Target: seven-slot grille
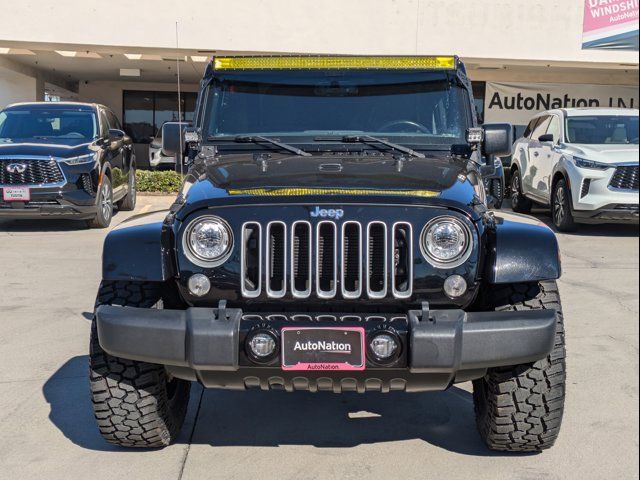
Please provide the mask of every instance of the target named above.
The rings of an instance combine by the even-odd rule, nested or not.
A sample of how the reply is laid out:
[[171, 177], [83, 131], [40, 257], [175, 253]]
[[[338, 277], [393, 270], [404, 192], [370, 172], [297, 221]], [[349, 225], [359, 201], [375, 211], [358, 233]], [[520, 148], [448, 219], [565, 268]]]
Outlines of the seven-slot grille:
[[410, 223], [400, 222], [389, 226], [381, 221], [367, 224], [351, 221], [338, 224], [332, 221], [321, 221], [314, 225], [306, 221], [297, 221], [289, 225], [275, 220], [265, 225], [255, 222], [245, 223], [242, 228], [241, 241], [241, 291], [244, 298], [257, 298], [265, 291], [268, 298], [281, 298], [288, 294], [298, 298], [310, 298], [331, 299], [339, 296], [345, 299], [356, 299], [365, 296], [372, 299], [381, 299], [391, 294], [396, 298], [408, 298], [412, 296], [413, 282], [412, 259], [413, 240], [412, 229]]
[[18, 185], [22, 186], [39, 185], [55, 185], [64, 182], [64, 177], [56, 160], [0, 160], [0, 185]]
[[636, 166], [621, 166], [617, 167], [609, 186], [616, 189], [631, 190], [639, 190], [640, 185], [639, 166], [635, 165]]

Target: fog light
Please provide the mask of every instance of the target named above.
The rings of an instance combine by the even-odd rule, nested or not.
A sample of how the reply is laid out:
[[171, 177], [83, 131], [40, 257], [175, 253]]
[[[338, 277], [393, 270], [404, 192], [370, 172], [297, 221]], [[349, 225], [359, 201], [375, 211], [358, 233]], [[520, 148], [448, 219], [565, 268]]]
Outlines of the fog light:
[[395, 356], [399, 348], [398, 342], [394, 335], [387, 333], [380, 333], [373, 338], [370, 342], [370, 347], [371, 351], [377, 360], [383, 360], [381, 361], [389, 360]]
[[445, 280], [444, 285], [444, 290], [447, 296], [451, 298], [456, 298], [460, 297], [466, 293], [468, 286], [466, 280], [462, 276], [458, 275], [452, 275]]
[[275, 353], [277, 344], [275, 339], [271, 334], [264, 332], [258, 332], [248, 339], [248, 347], [250, 352], [257, 360], [264, 360], [271, 356]]
[[201, 274], [195, 274], [189, 278], [188, 283], [188, 288], [191, 294], [198, 297], [201, 297], [209, 293], [211, 286], [210, 280], [205, 275]]

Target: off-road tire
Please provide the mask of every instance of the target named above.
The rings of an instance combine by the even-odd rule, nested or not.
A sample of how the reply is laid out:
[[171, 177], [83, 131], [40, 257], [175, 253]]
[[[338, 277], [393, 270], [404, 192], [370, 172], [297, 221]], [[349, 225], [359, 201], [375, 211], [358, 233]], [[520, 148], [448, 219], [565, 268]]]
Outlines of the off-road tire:
[[136, 178], [135, 167], [132, 167], [129, 174], [128, 183], [128, 192], [126, 196], [120, 200], [117, 204], [119, 211], [131, 211], [135, 210], [136, 205], [137, 201], [137, 187]]
[[551, 208], [551, 213], [553, 222], [557, 230], [561, 232], [571, 232], [575, 231], [577, 226], [573, 216], [571, 192], [567, 183], [563, 178], [555, 183], [553, 190]]
[[563, 416], [566, 380], [565, 345], [565, 335], [561, 302], [556, 282], [551, 281], [533, 284], [519, 284], [494, 287], [484, 300], [487, 306], [497, 311], [513, 311], [554, 309], [558, 312], [554, 349], [547, 357], [535, 363], [490, 369], [484, 378], [473, 381], [473, 396], [478, 430], [482, 438], [490, 449], [499, 451], [522, 452], [538, 452], [553, 446], [558, 436]]
[[[91, 330], [90, 355], [90, 382], [93, 407], [96, 420], [101, 434], [109, 443], [125, 447], [165, 447], [177, 438], [184, 421], [189, 400], [190, 382], [169, 377], [163, 366], [119, 358], [109, 355], [100, 347], [95, 318]], [[152, 283], [122, 282], [102, 282], [98, 296], [97, 305], [112, 305], [131, 306], [143, 308], [157, 308], [162, 302], [159, 286]]]
[[[98, 190], [97, 199], [97, 211], [95, 217], [88, 221], [89, 228], [104, 229], [110, 226], [113, 216], [113, 191], [110, 179], [105, 174]], [[107, 205], [106, 207], [108, 211], [110, 206], [110, 212], [105, 212], [105, 201]]]
[[522, 179], [520, 171], [517, 169], [512, 172], [510, 193], [511, 195], [511, 206], [513, 211], [517, 213], [526, 214], [532, 213], [531, 212], [533, 205], [532, 201], [525, 197], [522, 188]]

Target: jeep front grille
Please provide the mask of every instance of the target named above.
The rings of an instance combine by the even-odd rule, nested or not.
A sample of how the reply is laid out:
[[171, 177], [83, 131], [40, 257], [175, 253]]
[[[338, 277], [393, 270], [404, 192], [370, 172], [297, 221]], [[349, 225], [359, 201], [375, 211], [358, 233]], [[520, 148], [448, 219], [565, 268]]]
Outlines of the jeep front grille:
[[639, 165], [634, 166], [621, 166], [617, 167], [609, 186], [614, 189], [639, 191], [640, 187]]
[[413, 251], [412, 229], [409, 223], [399, 222], [390, 227], [384, 222], [372, 222], [366, 225], [353, 221], [338, 224], [332, 221], [321, 221], [314, 226], [306, 221], [298, 221], [289, 225], [275, 220], [265, 225], [255, 222], [245, 223], [242, 228], [241, 243], [241, 291], [244, 298], [256, 298], [265, 293], [268, 298], [281, 298], [289, 294], [297, 298], [309, 298], [313, 295], [320, 299], [332, 299], [340, 296], [344, 299], [356, 299], [365, 296], [372, 299], [382, 299], [391, 294], [397, 298], [408, 298], [412, 295], [413, 283], [412, 259]]
[[[22, 160], [4, 159], [0, 161], [0, 186], [20, 185], [21, 186], [52, 186], [64, 184], [65, 179], [56, 160], [52, 159], [48, 160]], [[10, 173], [9, 168], [14, 165], [21, 167], [19, 171], [15, 169]]]

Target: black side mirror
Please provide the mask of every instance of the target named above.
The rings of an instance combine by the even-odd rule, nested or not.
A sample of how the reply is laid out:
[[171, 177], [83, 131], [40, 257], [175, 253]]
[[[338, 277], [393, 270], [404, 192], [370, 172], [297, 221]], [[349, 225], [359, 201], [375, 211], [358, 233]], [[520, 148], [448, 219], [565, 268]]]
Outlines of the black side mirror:
[[108, 134], [110, 139], [113, 140], [120, 140], [125, 138], [126, 134], [124, 131], [117, 129], [109, 129]]
[[538, 141], [541, 143], [554, 143], [554, 135], [552, 134], [545, 134], [538, 137]]
[[511, 155], [512, 152], [513, 128], [512, 124], [486, 124], [483, 126], [484, 132], [484, 139], [482, 147], [483, 153], [490, 161], [493, 161], [491, 156], [497, 156], [499, 157]]
[[185, 139], [184, 132], [188, 124], [184, 122], [167, 122], [162, 127], [162, 149], [163, 155], [170, 157], [178, 157], [179, 152], [185, 152]]

